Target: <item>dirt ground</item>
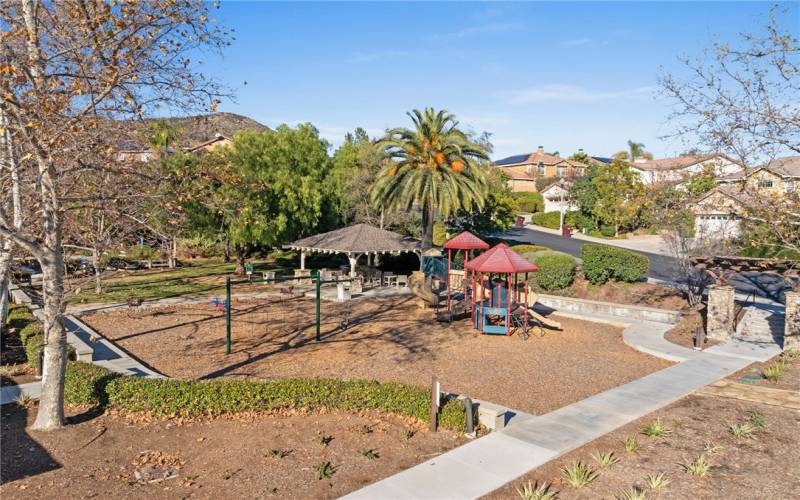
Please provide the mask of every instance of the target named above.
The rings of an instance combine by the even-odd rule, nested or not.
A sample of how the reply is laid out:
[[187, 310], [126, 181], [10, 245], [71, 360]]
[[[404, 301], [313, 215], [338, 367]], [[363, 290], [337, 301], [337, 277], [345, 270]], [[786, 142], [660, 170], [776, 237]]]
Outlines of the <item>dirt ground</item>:
[[[341, 413], [242, 414], [235, 416], [182, 422], [139, 419], [114, 415], [73, 415], [71, 424], [59, 431], [42, 433], [23, 428], [32, 422], [37, 409], [5, 404], [2, 408], [2, 498], [262, 498], [270, 496], [300, 498], [334, 498], [427, 460], [463, 443], [464, 439], [448, 431], [432, 433], [396, 416], [367, 413], [360, 415]], [[316, 467], [328, 461], [334, 475], [319, 480]], [[332, 437], [327, 446], [320, 443], [321, 437]], [[364, 456], [369, 449], [376, 455]], [[283, 457], [278, 456], [280, 451], [288, 453]]]
[[315, 342], [314, 301], [300, 298], [283, 301], [233, 301], [232, 354], [224, 355], [225, 315], [209, 304], [145, 309], [137, 314], [123, 310], [86, 315], [82, 318], [94, 328], [155, 369], [171, 377], [187, 378], [242, 377], [270, 378], [289, 377], [321, 377], [393, 381], [428, 386], [433, 375], [439, 378], [443, 389], [539, 415], [669, 366], [668, 362], [634, 351], [622, 342], [621, 328], [560, 317], [564, 331], [553, 331], [524, 340], [519, 335], [505, 336], [479, 335], [466, 320], [450, 324], [435, 322], [433, 310], [419, 310], [413, 298], [405, 296], [391, 299], [322, 304], [322, 340]]
[[[553, 483], [553, 489], [560, 491], [559, 499], [622, 498], [622, 492], [634, 486], [645, 488], [645, 477], [664, 472], [670, 481], [665, 490], [659, 493], [647, 491], [647, 498], [692, 498], [715, 499], [757, 498], [792, 499], [800, 498], [800, 440], [797, 431], [800, 426], [800, 412], [785, 408], [716, 397], [690, 396], [594, 441], [555, 460], [490, 494], [489, 498], [518, 498], [517, 490], [529, 481], [533, 484]], [[563, 480], [562, 469], [573, 461], [581, 461], [596, 468], [599, 475], [597, 479], [578, 491]], [[751, 411], [759, 411], [767, 418], [765, 427], [757, 429], [751, 439], [737, 440], [728, 430], [728, 424], [747, 421]], [[711, 465], [707, 476], [702, 478], [688, 475], [679, 464], [697, 459], [702, 453]], [[641, 434], [641, 429], [657, 417], [673, 432], [666, 438], [650, 438]], [[599, 452], [613, 451], [619, 462], [606, 468], [599, 468], [591, 456]], [[627, 453], [623, 440], [634, 435], [642, 449], [637, 453]]]
[[[680, 322], [664, 334], [665, 339], [675, 344], [688, 348], [694, 348], [695, 336], [695, 327], [698, 325], [703, 325], [703, 319], [700, 312], [694, 311], [688, 311], [683, 316]], [[703, 348], [704, 350], [719, 343], [717, 341], [709, 340], [706, 336]]]
[[742, 382], [753, 385], [786, 390], [800, 391], [800, 357], [796, 357], [792, 360], [782, 376], [778, 382], [773, 382], [760, 376], [762, 370], [778, 361], [779, 355], [766, 362], [762, 362], [754, 363], [727, 378], [735, 382]]

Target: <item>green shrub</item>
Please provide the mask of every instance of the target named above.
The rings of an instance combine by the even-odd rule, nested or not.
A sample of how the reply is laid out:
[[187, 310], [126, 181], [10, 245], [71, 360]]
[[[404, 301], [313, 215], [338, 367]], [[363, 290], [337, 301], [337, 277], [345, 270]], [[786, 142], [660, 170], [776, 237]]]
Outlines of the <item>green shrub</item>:
[[517, 202], [519, 211], [523, 212], [534, 213], [543, 212], [544, 202], [543, 197], [540, 193], [532, 192], [517, 192], [512, 195]]
[[[559, 211], [552, 211], [543, 213], [533, 214], [531, 220], [532, 224], [542, 226], [551, 229], [559, 229], [561, 215]], [[566, 211], [564, 217], [564, 224], [568, 225], [572, 227], [577, 227], [576, 223], [578, 212], [576, 211]]]
[[615, 228], [611, 226], [604, 225], [600, 227], [600, 234], [605, 237], [614, 237], [616, 233]]
[[[373, 381], [344, 381], [325, 379], [282, 379], [269, 381], [233, 380], [193, 381], [122, 376], [116, 377], [101, 368], [76, 362], [69, 364], [70, 379], [67, 402], [74, 404], [92, 404], [103, 403], [122, 410], [150, 412], [158, 416], [190, 416], [211, 415], [244, 411], [259, 411], [283, 408], [328, 408], [350, 411], [372, 409], [409, 416], [424, 421], [429, 421], [430, 395], [425, 389], [398, 383], [381, 383]], [[440, 426], [462, 433], [466, 430], [463, 401], [454, 398], [445, 399], [440, 412]]]
[[22, 328], [19, 332], [19, 338], [21, 343], [25, 345], [30, 337], [43, 334], [43, 328], [41, 324], [35, 321], [29, 323]]
[[539, 266], [539, 270], [535, 275], [536, 282], [543, 290], [556, 290], [569, 287], [572, 283], [575, 276], [576, 264], [574, 259], [569, 255], [558, 252], [554, 252], [544, 251], [537, 254], [531, 261]]
[[625, 249], [603, 245], [591, 244], [584, 244], [582, 249], [581, 257], [583, 262], [582, 266], [585, 277], [593, 284], [601, 284], [611, 280], [627, 282], [633, 282], [638, 281], [645, 277], [649, 269], [649, 261], [647, 257]]
[[518, 253], [522, 254], [542, 251], [551, 250], [548, 248], [543, 246], [528, 244], [520, 244], [509, 247], [513, 250]]
[[445, 224], [440, 221], [435, 221], [433, 228], [432, 243], [437, 246], [442, 246], [447, 241], [446, 228]]
[[38, 351], [44, 344], [44, 334], [40, 332], [29, 336], [23, 345], [27, 361], [30, 366], [34, 368], [38, 368]]

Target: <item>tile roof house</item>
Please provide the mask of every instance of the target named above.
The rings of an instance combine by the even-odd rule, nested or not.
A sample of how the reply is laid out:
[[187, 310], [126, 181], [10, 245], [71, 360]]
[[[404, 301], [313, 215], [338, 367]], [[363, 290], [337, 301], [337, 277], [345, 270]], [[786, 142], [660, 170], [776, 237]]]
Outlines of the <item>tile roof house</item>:
[[639, 175], [643, 183], [647, 184], [670, 183], [680, 183], [692, 175], [703, 171], [708, 166], [712, 167], [717, 175], [721, 177], [735, 174], [744, 170], [743, 166], [739, 163], [722, 154], [717, 153], [701, 154], [649, 160], [642, 158], [637, 158], [630, 164], [630, 168]]
[[563, 158], [562, 157], [546, 153], [541, 145], [536, 152], [512, 156], [493, 162], [492, 167], [500, 170], [510, 177], [509, 184], [513, 191], [536, 191], [536, 180], [540, 178], [568, 178], [585, 175], [588, 166], [583, 163]]

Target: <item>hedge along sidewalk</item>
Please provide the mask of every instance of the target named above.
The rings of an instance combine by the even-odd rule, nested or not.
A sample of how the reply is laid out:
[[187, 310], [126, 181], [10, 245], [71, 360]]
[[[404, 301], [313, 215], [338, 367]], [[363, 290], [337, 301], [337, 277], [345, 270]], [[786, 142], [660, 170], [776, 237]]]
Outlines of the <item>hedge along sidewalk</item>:
[[[131, 412], [146, 412], [161, 418], [210, 416], [245, 411], [268, 411], [290, 408], [315, 410], [325, 408], [347, 411], [375, 410], [411, 417], [423, 422], [429, 422], [431, 399], [425, 388], [398, 383], [358, 380], [346, 381], [330, 379], [279, 379], [268, 381], [257, 381], [245, 379], [197, 381], [192, 380], [160, 379], [120, 375], [91, 364], [79, 362], [69, 362], [65, 382], [65, 402], [69, 404], [105, 407]], [[466, 431], [464, 402], [455, 397], [445, 397], [440, 411], [439, 420], [440, 427], [462, 433]]]

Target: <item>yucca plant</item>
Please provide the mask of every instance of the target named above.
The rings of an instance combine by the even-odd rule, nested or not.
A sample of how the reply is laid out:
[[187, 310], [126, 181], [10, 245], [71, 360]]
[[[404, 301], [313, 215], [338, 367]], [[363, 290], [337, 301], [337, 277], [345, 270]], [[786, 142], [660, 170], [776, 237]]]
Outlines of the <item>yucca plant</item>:
[[707, 442], [704, 446], [704, 451], [711, 454], [715, 454], [723, 450], [723, 447], [715, 444], [716, 443], [711, 442]]
[[438, 111], [428, 107], [424, 111], [414, 110], [408, 113], [414, 125], [414, 129], [400, 128], [389, 130], [380, 143], [390, 160], [378, 176], [371, 192], [372, 203], [381, 208], [407, 211], [416, 206], [422, 210], [423, 228], [422, 251], [432, 247], [434, 216], [437, 212], [446, 218], [462, 210], [483, 209], [487, 182], [483, 163], [489, 161], [486, 147], [474, 141], [459, 128], [459, 124], [454, 115], [442, 110]]
[[607, 452], [599, 452], [599, 451], [594, 454], [592, 454], [592, 458], [596, 461], [601, 468], [608, 467], [615, 464], [619, 462], [619, 459], [615, 456], [613, 451]]
[[15, 398], [15, 403], [19, 406], [24, 408], [29, 406], [32, 402], [33, 400], [31, 396], [29, 394], [25, 393], [21, 393]]
[[539, 485], [538, 482], [534, 485], [529, 481], [521, 488], [517, 488], [517, 492], [522, 500], [556, 500], [558, 497], [558, 491], [553, 491], [550, 484], [546, 483]]
[[754, 427], [748, 422], [746, 422], [739, 424], [734, 423], [728, 425], [728, 431], [738, 440], [753, 438]]
[[710, 464], [707, 460], [704, 455], [701, 455], [692, 461], [679, 464], [684, 470], [687, 474], [698, 477], [704, 477], [707, 475], [710, 468]]
[[579, 461], [574, 461], [562, 469], [563, 474], [568, 484], [577, 489], [579, 489], [587, 485], [596, 479], [598, 476], [597, 472], [590, 466]]
[[638, 453], [641, 449], [638, 441], [635, 436], [628, 436], [624, 442], [626, 451], [630, 453]]
[[645, 483], [650, 490], [658, 492], [664, 490], [669, 485], [670, 481], [667, 477], [665, 472], [660, 472], [662, 473], [648, 475], [645, 479]]
[[764, 368], [761, 372], [761, 376], [766, 379], [774, 383], [779, 382], [783, 375], [785, 370], [786, 365], [779, 363], [775, 363]]
[[269, 456], [277, 458], [284, 458], [288, 456], [292, 451], [293, 450], [273, 449], [270, 452]]
[[318, 436], [317, 441], [320, 445], [325, 446], [327, 446], [333, 439], [333, 437], [328, 435], [322, 435]]
[[646, 494], [645, 490], [635, 486], [633, 486], [625, 490], [624, 490], [614, 497], [618, 500], [643, 500], [646, 498]]
[[336, 471], [335, 467], [330, 462], [326, 461], [327, 462], [322, 462], [314, 466], [315, 471], [317, 472], [317, 476], [319, 480], [332, 477]]
[[361, 455], [370, 460], [373, 460], [379, 458], [380, 456], [375, 450], [371, 449], [361, 450]]
[[671, 434], [672, 430], [665, 426], [659, 417], [653, 421], [643, 428], [641, 432], [646, 436], [653, 438], [663, 438]]

